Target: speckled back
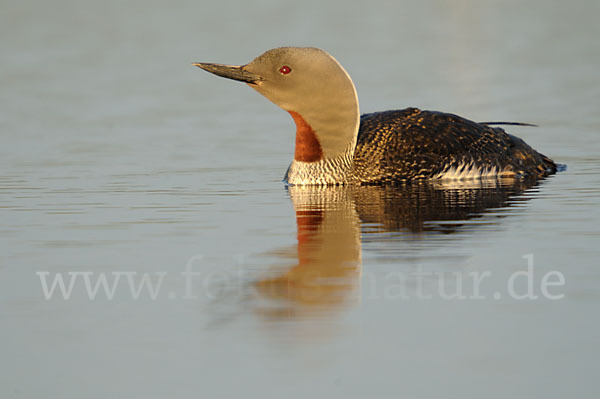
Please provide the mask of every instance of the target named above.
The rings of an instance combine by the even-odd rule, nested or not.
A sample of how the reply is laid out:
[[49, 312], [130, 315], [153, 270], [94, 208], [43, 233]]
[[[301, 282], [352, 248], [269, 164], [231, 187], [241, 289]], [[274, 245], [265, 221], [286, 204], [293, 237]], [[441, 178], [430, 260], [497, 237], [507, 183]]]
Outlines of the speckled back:
[[508, 134], [502, 129], [474, 122], [452, 114], [408, 108], [401, 110], [387, 111], [362, 115], [354, 159], [353, 177], [361, 183], [374, 184], [440, 177], [451, 174], [455, 176], [476, 171], [483, 177], [485, 171], [493, 171], [497, 174], [512, 175], [518, 176], [535, 174], [541, 177], [556, 170], [554, 163], [549, 159], [538, 153], [520, 139]]

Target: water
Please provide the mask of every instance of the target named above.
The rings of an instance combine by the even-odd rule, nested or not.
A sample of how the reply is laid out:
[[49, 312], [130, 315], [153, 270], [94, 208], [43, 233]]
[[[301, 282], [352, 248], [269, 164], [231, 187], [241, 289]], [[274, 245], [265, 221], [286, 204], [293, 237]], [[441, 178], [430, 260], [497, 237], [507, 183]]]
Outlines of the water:
[[[1, 33], [0, 260], [0, 391], [2, 397], [174, 397], [303, 396], [512, 397], [593, 397], [597, 390], [599, 271], [600, 148], [598, 2], [416, 2], [412, 3], [280, 2], [92, 2], [63, 0], [56, 2], [14, 2], [2, 6]], [[290, 117], [241, 84], [218, 79], [190, 66], [193, 61], [244, 63], [268, 48], [286, 44], [322, 46], [336, 56], [355, 80], [363, 112], [412, 106], [453, 112], [475, 120], [504, 120], [537, 123], [539, 128], [509, 127], [512, 132], [568, 169], [536, 185], [521, 185], [310, 190], [286, 189], [280, 181], [293, 153], [293, 125]], [[61, 274], [68, 285], [69, 271], [77, 276], [68, 301], [57, 293], [46, 301], [41, 280]], [[531, 263], [533, 299], [515, 299], [507, 289], [514, 272], [526, 272]], [[93, 300], [86, 294], [85, 275], [92, 286], [102, 274], [111, 282], [120, 275], [112, 300], [101, 290]], [[155, 300], [144, 289], [135, 300], [127, 279], [137, 284], [145, 272], [153, 284], [162, 281]], [[514, 277], [514, 294], [527, 294], [527, 276]], [[563, 298], [549, 300], [541, 290], [545, 274], [548, 294]]]

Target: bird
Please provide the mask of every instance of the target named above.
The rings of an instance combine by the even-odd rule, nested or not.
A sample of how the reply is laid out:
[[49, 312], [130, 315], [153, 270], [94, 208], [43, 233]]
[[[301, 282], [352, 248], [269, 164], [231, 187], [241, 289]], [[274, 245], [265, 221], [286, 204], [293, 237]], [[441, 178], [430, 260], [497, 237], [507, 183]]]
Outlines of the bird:
[[296, 126], [294, 158], [286, 172], [283, 181], [289, 185], [389, 185], [426, 181], [512, 178], [517, 179], [531, 178], [540, 179], [556, 172], [556, 164], [549, 158], [537, 152], [521, 139], [494, 125], [528, 125], [508, 122], [489, 122], [477, 123], [454, 114], [410, 108], [378, 112], [360, 115], [357, 91], [348, 73], [334, 57], [324, 50], [313, 47], [279, 47], [266, 51], [245, 65], [232, 65], [198, 62], [193, 65], [218, 76], [243, 82], [291, 115]]

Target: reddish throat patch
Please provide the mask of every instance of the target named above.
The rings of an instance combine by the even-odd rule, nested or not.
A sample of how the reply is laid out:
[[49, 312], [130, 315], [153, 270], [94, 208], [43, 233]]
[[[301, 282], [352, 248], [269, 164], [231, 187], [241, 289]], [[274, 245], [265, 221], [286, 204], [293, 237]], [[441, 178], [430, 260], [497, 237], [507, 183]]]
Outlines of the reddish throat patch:
[[323, 158], [323, 154], [321, 146], [315, 133], [311, 126], [305, 121], [299, 113], [292, 111], [288, 111], [293, 118], [297, 128], [296, 134], [295, 151], [294, 159], [297, 161], [306, 162], [315, 162], [320, 160]]

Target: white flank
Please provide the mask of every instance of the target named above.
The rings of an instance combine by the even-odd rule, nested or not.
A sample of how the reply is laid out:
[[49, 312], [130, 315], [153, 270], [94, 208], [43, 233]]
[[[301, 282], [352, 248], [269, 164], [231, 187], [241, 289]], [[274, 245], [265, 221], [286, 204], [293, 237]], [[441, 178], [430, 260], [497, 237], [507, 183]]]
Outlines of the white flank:
[[457, 167], [452, 167], [432, 177], [435, 179], [446, 180], [465, 180], [497, 177], [503, 173], [497, 166], [479, 166], [472, 164], [466, 164], [462, 163]]

